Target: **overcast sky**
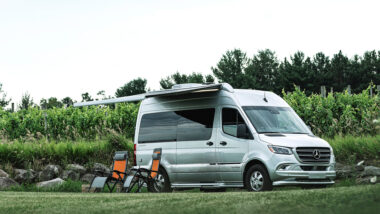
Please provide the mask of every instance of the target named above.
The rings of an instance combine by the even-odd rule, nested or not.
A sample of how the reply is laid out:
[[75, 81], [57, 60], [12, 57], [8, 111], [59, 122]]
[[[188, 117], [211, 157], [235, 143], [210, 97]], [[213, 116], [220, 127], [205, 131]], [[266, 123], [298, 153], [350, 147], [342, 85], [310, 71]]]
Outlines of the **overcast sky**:
[[178, 71], [182, 73], [200, 72], [206, 74], [212, 73], [210, 67], [215, 65], [227, 50], [240, 48], [251, 56], [259, 50], [268, 48], [274, 50], [281, 59], [299, 50], [310, 56], [321, 51], [331, 56], [341, 50], [350, 57], [355, 54], [362, 54], [367, 50], [380, 50], [380, 0], [259, 0], [212, 0], [170, 1], [148, 0], [123, 1], [111, 0], [100, 1], [92, 0], [0, 0], [0, 81], [8, 95], [14, 102], [18, 103], [23, 93], [29, 92], [37, 103], [43, 98], [54, 97], [61, 98], [69, 96], [79, 101], [81, 93], [88, 92], [94, 96], [99, 90], [105, 90], [107, 95], [114, 95], [116, 89], [132, 79], [139, 77], [146, 78], [151, 89], [158, 90], [160, 79]]

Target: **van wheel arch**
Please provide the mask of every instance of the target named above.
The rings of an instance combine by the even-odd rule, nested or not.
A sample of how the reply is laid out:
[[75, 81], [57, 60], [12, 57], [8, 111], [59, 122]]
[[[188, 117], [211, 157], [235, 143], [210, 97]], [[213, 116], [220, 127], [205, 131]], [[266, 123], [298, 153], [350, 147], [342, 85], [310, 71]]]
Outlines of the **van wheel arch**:
[[264, 167], [268, 174], [269, 176], [269, 173], [267, 168], [265, 164], [261, 161], [257, 159], [252, 159], [254, 160], [249, 161], [245, 166], [243, 174], [243, 184], [245, 185], [246, 182], [245, 181], [246, 175], [250, 167], [257, 164], [262, 165]]
[[169, 184], [170, 182], [170, 178], [168, 173], [167, 172], [166, 168], [162, 165], [160, 163], [159, 168], [160, 169], [162, 169], [167, 175], [169, 179]]

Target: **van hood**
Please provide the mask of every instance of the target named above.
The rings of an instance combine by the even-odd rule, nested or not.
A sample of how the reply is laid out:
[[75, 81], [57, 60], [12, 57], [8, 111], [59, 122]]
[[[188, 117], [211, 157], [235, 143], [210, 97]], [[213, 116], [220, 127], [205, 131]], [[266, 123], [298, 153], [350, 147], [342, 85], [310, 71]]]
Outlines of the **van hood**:
[[259, 134], [259, 139], [269, 144], [287, 147], [294, 147], [292, 148], [299, 147], [327, 147], [331, 148], [331, 146], [324, 140], [318, 137], [312, 135], [304, 134]]

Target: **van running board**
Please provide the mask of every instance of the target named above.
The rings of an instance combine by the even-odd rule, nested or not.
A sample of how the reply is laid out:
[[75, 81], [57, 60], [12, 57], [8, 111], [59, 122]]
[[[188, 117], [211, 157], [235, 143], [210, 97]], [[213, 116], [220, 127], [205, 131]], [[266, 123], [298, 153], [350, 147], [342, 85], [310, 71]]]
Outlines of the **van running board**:
[[235, 188], [244, 187], [243, 183], [174, 183], [170, 186], [173, 188], [218, 188], [222, 187], [229, 188]]

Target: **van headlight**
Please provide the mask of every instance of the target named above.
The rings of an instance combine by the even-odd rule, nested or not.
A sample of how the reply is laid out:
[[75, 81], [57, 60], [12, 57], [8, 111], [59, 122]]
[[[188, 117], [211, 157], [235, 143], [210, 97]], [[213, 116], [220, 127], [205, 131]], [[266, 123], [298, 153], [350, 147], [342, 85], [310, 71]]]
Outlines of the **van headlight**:
[[274, 153], [279, 154], [290, 155], [292, 154], [292, 150], [290, 148], [278, 146], [268, 145], [269, 150]]
[[332, 163], [336, 163], [335, 156], [332, 151], [331, 154]]

